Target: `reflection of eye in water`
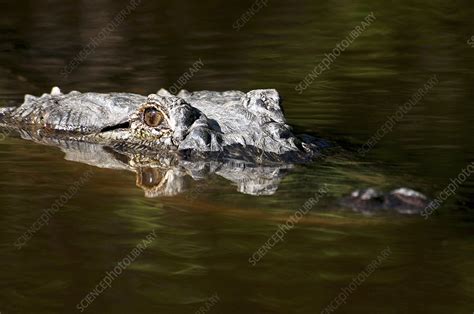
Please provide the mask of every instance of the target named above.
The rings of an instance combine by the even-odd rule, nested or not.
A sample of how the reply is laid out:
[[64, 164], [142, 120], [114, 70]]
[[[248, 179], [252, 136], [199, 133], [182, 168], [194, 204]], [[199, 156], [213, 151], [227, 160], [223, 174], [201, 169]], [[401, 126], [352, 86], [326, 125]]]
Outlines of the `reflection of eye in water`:
[[138, 170], [137, 175], [137, 186], [139, 186], [145, 188], [152, 188], [157, 186], [161, 184], [163, 179], [163, 177], [162, 170], [155, 168], [142, 168]]
[[163, 169], [159, 168], [145, 167], [143, 168], [137, 168], [136, 171], [137, 172], [136, 185], [144, 190], [145, 196], [150, 198], [162, 196], [174, 196], [183, 192], [184, 188], [184, 178], [186, 173], [177, 168]]

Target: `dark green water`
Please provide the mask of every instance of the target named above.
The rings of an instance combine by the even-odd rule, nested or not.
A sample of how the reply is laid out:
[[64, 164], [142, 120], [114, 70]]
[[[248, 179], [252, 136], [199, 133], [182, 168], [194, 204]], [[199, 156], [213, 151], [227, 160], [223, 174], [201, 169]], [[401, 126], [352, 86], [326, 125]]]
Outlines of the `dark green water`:
[[[188, 90], [209, 90], [276, 88], [282, 94], [289, 123], [317, 133], [350, 148], [362, 146], [386, 120], [434, 74], [440, 81], [365, 157], [325, 160], [306, 167], [298, 167], [282, 180], [274, 196], [252, 196], [239, 193], [234, 186], [219, 176], [190, 186], [197, 193], [165, 198], [145, 198], [142, 190], [135, 186], [135, 173], [102, 169], [66, 160], [60, 150], [10, 137], [0, 142], [0, 235], [0, 313], [79, 313], [77, 303], [154, 229], [157, 239], [85, 310], [89, 313], [196, 313], [214, 293], [220, 298], [206, 313], [319, 313], [388, 246], [392, 252], [366, 280], [336, 309], [336, 313], [472, 313], [474, 309], [474, 184], [471, 177], [428, 219], [390, 214], [369, 217], [340, 210], [332, 204], [342, 195], [361, 187], [374, 186], [387, 189], [406, 185], [434, 197], [474, 158], [473, 49], [468, 42], [474, 33], [472, 1], [326, 1], [270, 1], [238, 32], [231, 25], [252, 5], [252, 1], [189, 1], [161, 2], [145, 0], [65, 79], [60, 72], [127, 3], [118, 1], [1, 1], [0, 38], [0, 100], [3, 106], [20, 103], [25, 93], [39, 95], [57, 84], [64, 91], [126, 91], [147, 94], [172, 85], [199, 58], [205, 65], [185, 86]], [[323, 183], [331, 191], [311, 212], [253, 267], [247, 260]], [[294, 88], [371, 11], [377, 18], [301, 95]], [[93, 169], [92, 178], [19, 251], [13, 244], [80, 176]]]

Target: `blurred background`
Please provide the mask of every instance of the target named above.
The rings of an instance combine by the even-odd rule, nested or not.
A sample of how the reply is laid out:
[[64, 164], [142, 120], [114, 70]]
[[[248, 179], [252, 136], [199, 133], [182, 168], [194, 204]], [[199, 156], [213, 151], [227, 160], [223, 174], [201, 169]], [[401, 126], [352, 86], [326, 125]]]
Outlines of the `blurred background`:
[[[369, 217], [340, 210], [333, 205], [337, 198], [357, 188], [375, 186], [385, 190], [406, 185], [434, 197], [474, 158], [473, 131], [474, 2], [470, 1], [372, 1], [368, 0], [292, 1], [267, 0], [238, 31], [233, 25], [256, 5], [253, 1], [135, 1], [136, 7], [97, 44], [96, 48], [64, 77], [64, 69], [130, 2], [106, 0], [1, 1], [0, 6], [0, 106], [20, 105], [25, 94], [40, 95], [59, 85], [63, 91], [132, 92], [146, 95], [171, 86], [200, 59], [203, 65], [183, 87], [189, 90], [244, 90], [275, 87], [284, 99], [283, 105], [290, 125], [325, 137], [354, 153], [354, 158], [321, 161], [307, 166], [298, 166], [283, 179], [276, 195], [259, 197], [241, 194], [224, 178], [211, 178], [194, 199], [183, 197], [147, 199], [135, 184], [135, 174], [98, 168], [90, 182], [20, 251], [11, 244], [90, 166], [66, 161], [59, 150], [12, 138], [0, 142], [0, 231], [2, 242], [0, 250], [0, 313], [76, 313], [76, 304], [140, 241], [155, 228], [159, 237], [86, 311], [93, 313], [194, 313], [216, 292], [221, 299], [208, 313], [319, 313], [387, 245], [393, 253], [336, 311], [342, 313], [471, 313], [474, 309], [473, 179], [469, 178], [429, 220], [392, 214]], [[247, 258], [324, 183], [332, 189], [330, 195], [253, 268]], [[356, 156], [356, 148], [364, 144], [384, 122], [434, 74], [440, 81], [365, 157]], [[294, 89], [371, 11], [377, 19], [301, 95]]]

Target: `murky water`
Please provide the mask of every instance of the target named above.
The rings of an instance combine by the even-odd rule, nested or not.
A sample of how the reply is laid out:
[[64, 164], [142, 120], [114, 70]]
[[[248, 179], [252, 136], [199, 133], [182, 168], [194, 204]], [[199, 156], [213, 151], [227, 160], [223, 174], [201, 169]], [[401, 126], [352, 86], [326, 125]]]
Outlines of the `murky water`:
[[[116, 1], [38, 1], [2, 2], [0, 25], [0, 100], [3, 106], [20, 103], [25, 93], [39, 95], [58, 84], [64, 91], [126, 91], [148, 94], [172, 85], [199, 59], [204, 65], [184, 87], [190, 90], [277, 88], [285, 99], [284, 109], [291, 124], [336, 142], [348, 151], [345, 158], [329, 158], [307, 166], [297, 166], [282, 179], [275, 194], [258, 197], [237, 192], [236, 185], [217, 175], [205, 181], [191, 182], [188, 191], [175, 197], [145, 198], [144, 191], [136, 186], [134, 172], [105, 169], [65, 160], [61, 150], [10, 137], [0, 142], [1, 235], [0, 262], [0, 313], [73, 313], [83, 310], [90, 313], [255, 313], [318, 313], [325, 310], [343, 313], [472, 313], [474, 309], [474, 224], [473, 181], [471, 177], [429, 218], [388, 214], [369, 216], [342, 210], [335, 205], [337, 198], [357, 188], [375, 186], [386, 190], [407, 185], [435, 198], [474, 158], [474, 111], [472, 104], [474, 49], [468, 42], [473, 34], [473, 2], [419, 1], [329, 1], [317, 4], [312, 1], [268, 1], [238, 32], [232, 24], [253, 4], [249, 1], [156, 2], [144, 0], [84, 59], [65, 77], [60, 73], [128, 3]], [[326, 184], [330, 192], [289, 232], [253, 266], [249, 259], [308, 198]], [[356, 152], [433, 74], [440, 80], [364, 157]], [[295, 87], [372, 11], [376, 18], [301, 95]], [[20, 251], [13, 243], [74, 184], [92, 169], [91, 174], [43, 228], [39, 228]], [[155, 234], [129, 265], [102, 292], [81, 301], [154, 230]], [[390, 253], [361, 281], [353, 282], [387, 247]]]

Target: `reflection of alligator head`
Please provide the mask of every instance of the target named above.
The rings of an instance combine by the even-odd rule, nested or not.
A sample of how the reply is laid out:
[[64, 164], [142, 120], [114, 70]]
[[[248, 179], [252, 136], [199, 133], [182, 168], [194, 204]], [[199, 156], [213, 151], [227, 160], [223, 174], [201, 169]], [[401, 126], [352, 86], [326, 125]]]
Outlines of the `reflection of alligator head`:
[[50, 136], [39, 135], [35, 132], [19, 129], [18, 132], [22, 138], [42, 144], [58, 147], [65, 153], [65, 159], [74, 162], [78, 162], [105, 169], [124, 170], [136, 172], [136, 185], [144, 190], [146, 197], [173, 196], [193, 189], [188, 188], [191, 180], [197, 181], [207, 179], [211, 176], [216, 175], [222, 177], [235, 184], [239, 192], [252, 195], [270, 195], [275, 193], [282, 178], [292, 166], [288, 164], [259, 165], [235, 160], [224, 160], [218, 156], [205, 160], [185, 160], [172, 155], [161, 155], [155, 156], [125, 151], [119, 152], [107, 146], [100, 144], [78, 141]]
[[[245, 93], [237, 91], [219, 92], [202, 91], [191, 93], [183, 90], [175, 97], [164, 89], [147, 97], [134, 94], [122, 93], [101, 94], [72, 92], [63, 95], [58, 88], [53, 88], [52, 92], [38, 97], [27, 95], [22, 105], [16, 108], [0, 109], [0, 126], [16, 130], [23, 138], [46, 144], [60, 147], [66, 154], [66, 159], [104, 168], [132, 170], [137, 173], [137, 185], [143, 189], [148, 197], [176, 195], [186, 190], [188, 177], [198, 181], [214, 173], [236, 184], [240, 192], [255, 195], [269, 195], [274, 193], [286, 171], [295, 163], [304, 163], [317, 158], [325, 142], [306, 135], [295, 135], [285, 121], [278, 93], [274, 90], [255, 90]], [[371, 211], [373, 207], [389, 207], [413, 209], [420, 208], [424, 203], [414, 193], [409, 197], [401, 193], [380, 197], [365, 193], [353, 194], [343, 205], [362, 211]]]

